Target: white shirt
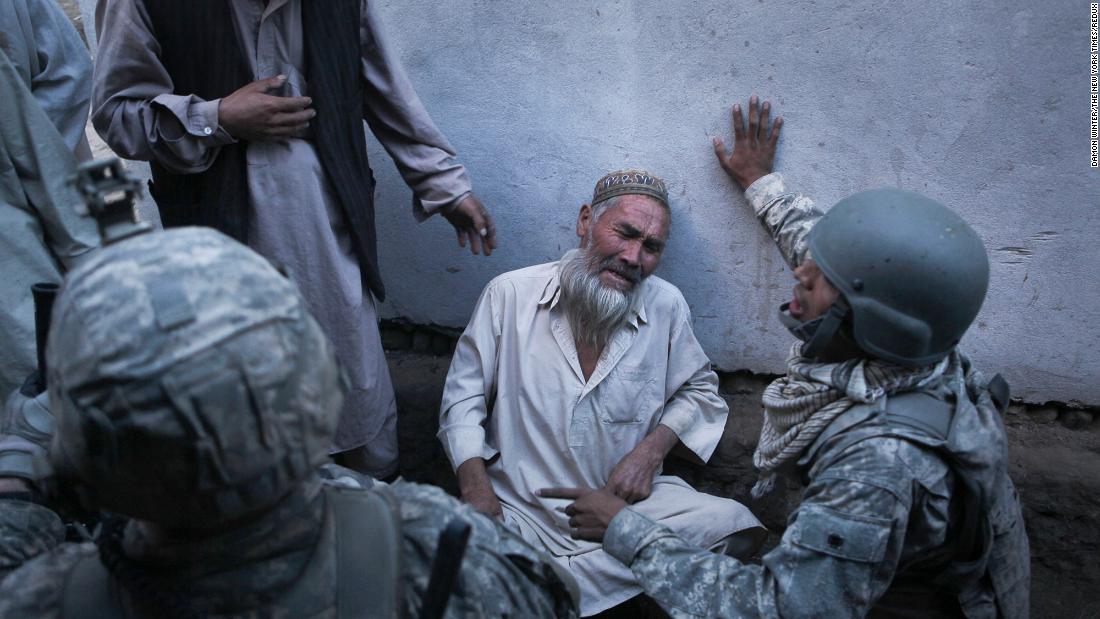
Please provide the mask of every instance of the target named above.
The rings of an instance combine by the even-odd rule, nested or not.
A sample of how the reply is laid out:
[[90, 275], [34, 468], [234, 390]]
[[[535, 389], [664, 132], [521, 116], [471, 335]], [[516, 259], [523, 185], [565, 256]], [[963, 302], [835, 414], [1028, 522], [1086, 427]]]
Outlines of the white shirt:
[[570, 538], [566, 515], [554, 509], [564, 502], [534, 496], [538, 489], [551, 486], [603, 487], [615, 465], [660, 423], [675, 431], [681, 442], [705, 462], [711, 456], [722, 434], [729, 408], [718, 394], [718, 379], [692, 331], [689, 307], [677, 288], [654, 275], [642, 281], [627, 322], [606, 347], [590, 379], [585, 382], [568, 322], [559, 300], [558, 263], [554, 262], [506, 273], [492, 280], [482, 294], [469, 324], [458, 343], [447, 378], [441, 410], [439, 437], [454, 468], [476, 456], [491, 461], [488, 472], [508, 520], [518, 520], [522, 528], [531, 528], [553, 553], [560, 556], [587, 552], [599, 545]]

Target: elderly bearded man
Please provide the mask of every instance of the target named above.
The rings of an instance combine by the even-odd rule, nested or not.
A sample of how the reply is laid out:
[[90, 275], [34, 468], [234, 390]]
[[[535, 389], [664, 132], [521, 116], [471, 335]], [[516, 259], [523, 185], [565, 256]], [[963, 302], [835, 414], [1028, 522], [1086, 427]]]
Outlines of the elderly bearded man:
[[729, 409], [717, 393], [718, 380], [692, 331], [689, 307], [677, 288], [652, 274], [660, 262], [667, 240], [671, 217], [665, 183], [644, 171], [630, 170], [609, 174], [598, 182], [591, 204], [581, 206], [575, 229], [582, 242], [558, 261], [503, 274], [488, 284], [455, 351], [443, 396], [439, 436], [457, 473], [463, 499], [484, 512], [499, 517], [529, 540], [543, 545], [581, 584], [581, 615], [591, 615], [621, 603], [642, 591], [628, 569], [605, 553], [600, 544], [573, 539], [565, 516], [552, 501], [535, 496], [537, 490], [546, 486], [581, 485], [605, 488], [697, 545], [743, 556], [756, 548], [764, 532], [756, 518], [741, 503], [699, 493], [677, 477], [659, 475], [663, 459], [678, 442], [703, 462], [710, 458], [722, 434]]

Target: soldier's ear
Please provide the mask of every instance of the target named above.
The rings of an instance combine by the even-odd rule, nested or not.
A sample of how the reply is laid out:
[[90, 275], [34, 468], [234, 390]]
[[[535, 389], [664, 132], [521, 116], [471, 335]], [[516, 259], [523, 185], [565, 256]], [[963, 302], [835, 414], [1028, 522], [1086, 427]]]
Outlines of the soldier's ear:
[[589, 230], [591, 224], [592, 208], [590, 204], [585, 203], [581, 205], [576, 225], [576, 234], [583, 240], [586, 236]]

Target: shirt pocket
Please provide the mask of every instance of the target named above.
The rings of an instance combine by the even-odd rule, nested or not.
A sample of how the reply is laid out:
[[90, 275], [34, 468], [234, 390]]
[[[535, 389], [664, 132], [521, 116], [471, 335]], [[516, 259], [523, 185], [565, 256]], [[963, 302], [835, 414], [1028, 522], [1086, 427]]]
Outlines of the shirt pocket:
[[651, 370], [643, 366], [627, 366], [619, 365], [611, 371], [606, 380], [606, 395], [600, 418], [604, 424], [630, 424], [641, 423], [649, 419], [652, 406], [651, 401], [656, 382]]
[[788, 533], [792, 542], [801, 547], [840, 559], [866, 563], [878, 563], [884, 559], [892, 524], [890, 520], [864, 515], [847, 514], [825, 507], [815, 506], [801, 509], [795, 522]]

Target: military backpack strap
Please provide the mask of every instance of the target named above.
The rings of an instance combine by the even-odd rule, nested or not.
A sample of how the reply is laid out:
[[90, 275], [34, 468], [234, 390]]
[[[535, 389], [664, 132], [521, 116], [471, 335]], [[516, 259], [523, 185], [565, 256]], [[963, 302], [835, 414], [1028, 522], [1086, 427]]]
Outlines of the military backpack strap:
[[[985, 572], [988, 548], [992, 545], [992, 532], [988, 515], [983, 512], [984, 492], [968, 475], [956, 474], [952, 503], [955, 524], [950, 546], [952, 555], [950, 565], [940, 571], [935, 580], [946, 586], [958, 587], [962, 582], [980, 577]], [[942, 443], [947, 439], [955, 408], [954, 400], [946, 400], [926, 392], [914, 391], [891, 397], [886, 404], [885, 416], [894, 427], [900, 426], [915, 430]], [[932, 447], [954, 472], [959, 470], [950, 452], [946, 449]], [[1002, 380], [1006, 391], [1008, 385]]]
[[914, 429], [932, 438], [942, 441], [946, 440], [954, 412], [954, 402], [947, 401], [927, 392], [919, 391], [912, 391], [889, 397], [885, 407], [885, 415], [892, 425], [899, 425]]
[[1002, 415], [1006, 413], [1010, 400], [1011, 393], [1009, 384], [999, 372], [986, 384], [985, 388], [989, 393], [993, 403]]
[[367, 490], [330, 485], [325, 487], [334, 514], [337, 579], [337, 619], [394, 618], [403, 616], [403, 597], [401, 593], [401, 522], [395, 502], [383, 487]]
[[127, 616], [116, 594], [116, 589], [110, 574], [101, 562], [98, 554], [85, 554], [78, 562], [67, 578], [63, 589], [61, 616], [86, 619], [123, 619]]

